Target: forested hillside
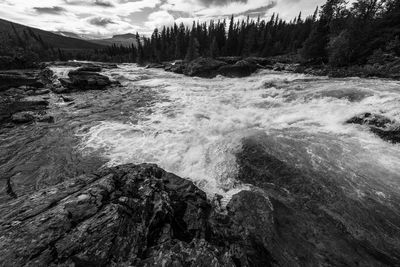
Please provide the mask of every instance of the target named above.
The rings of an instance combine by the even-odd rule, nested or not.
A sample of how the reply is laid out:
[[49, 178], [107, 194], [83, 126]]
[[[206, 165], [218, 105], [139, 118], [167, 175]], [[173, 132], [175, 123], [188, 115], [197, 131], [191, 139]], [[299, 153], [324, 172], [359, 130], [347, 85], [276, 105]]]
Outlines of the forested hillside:
[[92, 43], [87, 41], [58, 35], [53, 33], [0, 19], [0, 69], [19, 68], [26, 68], [33, 67], [38, 61], [57, 60], [63, 60], [75, 58], [79, 58], [83, 59], [88, 58], [98, 50], [104, 49], [106, 46]]

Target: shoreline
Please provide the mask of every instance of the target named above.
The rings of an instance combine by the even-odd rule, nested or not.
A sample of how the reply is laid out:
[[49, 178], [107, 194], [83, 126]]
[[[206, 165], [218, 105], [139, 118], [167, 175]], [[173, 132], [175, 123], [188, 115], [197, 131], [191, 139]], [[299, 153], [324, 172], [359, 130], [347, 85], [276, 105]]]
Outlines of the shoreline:
[[345, 78], [349, 77], [368, 78], [376, 78], [396, 80], [400, 80], [400, 59], [389, 64], [375, 65], [368, 64], [364, 65], [354, 65], [346, 67], [333, 67], [325, 65], [313, 65], [303, 64], [295, 61], [279, 60], [272, 58], [266, 58], [250, 57], [246, 58], [226, 57], [215, 58], [217, 59], [207, 58], [201, 58], [188, 62], [180, 60], [169, 62], [143, 64], [142, 67], [163, 69], [167, 71], [192, 77], [212, 78], [218, 75], [224, 76], [228, 78], [247, 77], [261, 69], [268, 69], [278, 71], [284, 71], [307, 74], [317, 76], [327, 76], [330, 78]]

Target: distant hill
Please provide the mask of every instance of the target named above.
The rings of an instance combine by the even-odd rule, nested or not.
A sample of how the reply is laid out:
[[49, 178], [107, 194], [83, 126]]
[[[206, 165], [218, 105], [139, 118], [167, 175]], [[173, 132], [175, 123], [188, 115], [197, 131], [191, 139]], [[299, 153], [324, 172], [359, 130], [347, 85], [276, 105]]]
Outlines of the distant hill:
[[136, 35], [132, 33], [121, 34], [119, 35], [115, 35], [111, 38], [100, 39], [92, 38], [88, 37], [90, 36], [76, 34], [76, 33], [64, 31], [58, 31], [53, 33], [66, 37], [69, 37], [84, 40], [93, 43], [106, 46], [110, 46], [114, 44], [118, 46], [122, 45], [123, 46], [128, 47], [132, 45], [132, 43], [135, 47], [137, 46]]
[[52, 33], [66, 37], [74, 38], [77, 39], [86, 40], [89, 39], [84, 37], [84, 36], [76, 34], [76, 33], [64, 31], [54, 31], [56, 32], [52, 32]]
[[97, 44], [109, 46], [114, 44], [118, 46], [122, 45], [123, 46], [131, 46], [132, 44], [135, 46], [137, 46], [136, 35], [131, 33], [127, 33], [127, 34], [118, 35], [114, 35], [112, 38], [102, 39], [95, 39], [89, 40], [89, 41]]
[[23, 36], [23, 30], [31, 29], [36, 35], [41, 37], [44, 42], [54, 48], [58, 48], [66, 50], [76, 50], [97, 49], [101, 49], [106, 46], [103, 44], [91, 42], [77, 38], [73, 38], [70, 36], [64, 36], [60, 34], [56, 34], [51, 32], [42, 30], [35, 28], [11, 22], [6, 20], [0, 19], [0, 33], [13, 35], [14, 33], [12, 28], [12, 24], [20, 35]]

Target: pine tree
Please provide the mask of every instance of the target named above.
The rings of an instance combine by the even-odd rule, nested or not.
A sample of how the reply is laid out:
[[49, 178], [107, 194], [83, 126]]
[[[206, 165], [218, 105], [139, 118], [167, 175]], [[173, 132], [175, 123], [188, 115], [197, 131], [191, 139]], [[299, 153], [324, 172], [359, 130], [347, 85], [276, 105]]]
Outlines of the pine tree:
[[211, 43], [210, 47], [209, 51], [210, 49], [210, 57], [215, 58], [219, 56], [219, 51], [218, 44], [216, 38], [217, 37], [214, 37]]
[[185, 59], [186, 61], [190, 61], [195, 59], [199, 57], [200, 56], [199, 51], [199, 43], [196, 37], [194, 32], [192, 32], [190, 36], [190, 38], [187, 53]]

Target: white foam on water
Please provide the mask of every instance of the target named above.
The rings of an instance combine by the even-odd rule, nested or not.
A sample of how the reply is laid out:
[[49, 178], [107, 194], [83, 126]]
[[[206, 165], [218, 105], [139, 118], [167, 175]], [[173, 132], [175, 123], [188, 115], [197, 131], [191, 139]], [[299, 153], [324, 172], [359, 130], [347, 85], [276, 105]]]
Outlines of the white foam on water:
[[[99, 152], [109, 160], [109, 165], [150, 162], [178, 175], [193, 180], [211, 196], [216, 193], [229, 197], [246, 187], [237, 183], [236, 179], [238, 168], [235, 155], [241, 151], [242, 139], [256, 131], [265, 131], [268, 135], [272, 131], [291, 129], [315, 134], [319, 132], [347, 138], [358, 140], [373, 149], [379, 147], [386, 150], [383, 156], [383, 163], [397, 160], [398, 146], [386, 144], [382, 147], [383, 142], [362, 127], [343, 123], [355, 115], [365, 112], [380, 113], [400, 121], [399, 104], [400, 94], [391, 89], [399, 84], [391, 82], [357, 79], [333, 80], [297, 74], [264, 71], [250, 77], [233, 79], [219, 77], [212, 79], [191, 78], [156, 70], [148, 70], [124, 64], [120, 70], [112, 70], [108, 75], [125, 77], [127, 88], [140, 86], [154, 90], [166, 101], [160, 101], [151, 107], [152, 112], [143, 115], [141, 120], [132, 120], [132, 124], [118, 121], [103, 121], [82, 134], [82, 150], [86, 152]], [[357, 102], [351, 102], [347, 99], [335, 97], [309, 97], [338, 88], [344, 89], [349, 88], [369, 92], [364, 98]], [[131, 109], [135, 111], [134, 104]]]

